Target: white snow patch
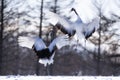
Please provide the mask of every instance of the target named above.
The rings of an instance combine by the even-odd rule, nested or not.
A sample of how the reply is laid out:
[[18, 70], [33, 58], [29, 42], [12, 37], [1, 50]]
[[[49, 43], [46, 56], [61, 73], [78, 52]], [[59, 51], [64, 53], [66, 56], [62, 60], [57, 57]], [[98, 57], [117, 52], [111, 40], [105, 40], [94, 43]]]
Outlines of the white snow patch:
[[118, 75], [117, 77], [111, 76], [37, 76], [33, 75], [23, 76], [16, 76], [11, 75], [7, 76], [0, 76], [0, 80], [120, 80], [120, 78]]

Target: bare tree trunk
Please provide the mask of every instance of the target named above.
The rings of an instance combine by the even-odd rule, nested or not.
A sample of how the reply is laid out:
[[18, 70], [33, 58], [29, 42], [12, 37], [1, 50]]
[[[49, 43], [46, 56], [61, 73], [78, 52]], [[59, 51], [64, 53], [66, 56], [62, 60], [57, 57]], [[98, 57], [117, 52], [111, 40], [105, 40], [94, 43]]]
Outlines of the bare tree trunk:
[[[16, 48], [17, 46], [17, 48], [16, 61], [16, 70], [15, 75], [18, 75], [20, 70], [19, 69], [20, 63], [19, 50], [19, 45], [17, 44]], [[18, 26], [19, 20], [19, 16], [20, 16], [18, 12], [17, 13], [18, 17], [17, 15], [16, 25], [14, 26]], [[17, 40], [19, 36], [19, 34], [18, 29], [17, 31]], [[16, 42], [18, 43], [18, 41]]]
[[[53, 28], [53, 34], [51, 35], [52, 39], [53, 40], [56, 36], [56, 31], [57, 33], [55, 26]], [[59, 0], [55, 0], [54, 3], [54, 13], [57, 13], [57, 1]]]
[[41, 4], [40, 11], [40, 26], [39, 33], [39, 37], [43, 36], [42, 35], [42, 26], [43, 14], [43, 0], [41, 0]]
[[[41, 0], [40, 15], [40, 24], [39, 35], [40, 39], [42, 35], [42, 26], [43, 14], [43, 0]], [[39, 59], [37, 57], [36, 68], [36, 75], [37, 75], [41, 74], [39, 73], [40, 69], [39, 63]]]
[[101, 9], [100, 11], [100, 19], [99, 26], [100, 24], [99, 32], [99, 36], [98, 43], [99, 41], [98, 45], [98, 49], [97, 62], [97, 75], [100, 75], [101, 74], [100, 69], [100, 64], [101, 52]]
[[57, 11], [57, 1], [59, 0], [55, 0], [54, 3], [54, 13], [58, 12]]
[[0, 21], [1, 25], [0, 32], [0, 73], [2, 73], [2, 70], [1, 72], [2, 68], [2, 59], [3, 47], [3, 36], [4, 24], [4, 0], [1, 0], [1, 14]]

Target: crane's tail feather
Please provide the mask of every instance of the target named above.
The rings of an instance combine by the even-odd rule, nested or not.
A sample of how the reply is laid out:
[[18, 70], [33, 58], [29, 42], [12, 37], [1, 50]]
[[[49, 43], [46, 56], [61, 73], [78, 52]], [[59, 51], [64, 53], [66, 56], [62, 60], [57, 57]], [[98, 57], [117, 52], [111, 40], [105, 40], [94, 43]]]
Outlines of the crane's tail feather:
[[32, 49], [32, 47], [35, 41], [33, 38], [21, 36], [19, 37], [18, 38], [18, 44], [22, 47], [24, 47]]
[[53, 57], [54, 58], [55, 53], [53, 53], [53, 55], [49, 58], [51, 59], [39, 59], [39, 63], [43, 64], [46, 68], [47, 65], [49, 65], [54, 63]]

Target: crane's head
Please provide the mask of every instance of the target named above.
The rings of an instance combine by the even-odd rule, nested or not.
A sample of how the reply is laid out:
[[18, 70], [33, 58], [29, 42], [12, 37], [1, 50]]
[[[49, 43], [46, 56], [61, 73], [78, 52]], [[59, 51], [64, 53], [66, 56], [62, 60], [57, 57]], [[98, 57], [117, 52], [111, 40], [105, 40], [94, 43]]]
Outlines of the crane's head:
[[73, 8], [71, 8], [71, 11], [75, 11], [75, 9]]
[[75, 8], [71, 8], [71, 11], [74, 11], [77, 16], [78, 14]]

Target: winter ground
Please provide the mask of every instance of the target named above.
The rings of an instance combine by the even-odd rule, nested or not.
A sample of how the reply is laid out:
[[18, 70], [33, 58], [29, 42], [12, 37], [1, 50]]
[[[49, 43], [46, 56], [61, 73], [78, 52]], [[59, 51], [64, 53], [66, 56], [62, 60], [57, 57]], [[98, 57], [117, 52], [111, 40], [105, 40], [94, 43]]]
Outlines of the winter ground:
[[0, 80], [120, 80], [120, 76], [112, 77], [114, 76], [13, 76], [9, 75], [11, 76], [0, 76]]

